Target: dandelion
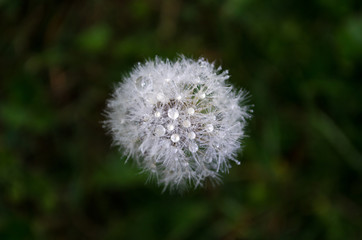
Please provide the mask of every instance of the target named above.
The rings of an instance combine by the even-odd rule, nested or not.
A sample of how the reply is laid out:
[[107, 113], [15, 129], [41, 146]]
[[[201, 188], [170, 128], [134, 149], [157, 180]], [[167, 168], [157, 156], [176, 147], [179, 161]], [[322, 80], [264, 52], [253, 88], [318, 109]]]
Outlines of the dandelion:
[[247, 121], [251, 116], [250, 106], [244, 104], [248, 93], [244, 91], [235, 92], [232, 86], [224, 82], [229, 78], [228, 71], [222, 71], [220, 67], [216, 69], [214, 65], [202, 58], [196, 61], [182, 56], [175, 61], [157, 59], [148, 61], [143, 64], [138, 64], [122, 83], [117, 85], [111, 99], [109, 99], [106, 112], [107, 118], [104, 125], [112, 134], [114, 143], [120, 147], [125, 155], [132, 158], [141, 169], [157, 179], [158, 184], [163, 185], [165, 189], [182, 189], [191, 185], [197, 187], [203, 185], [206, 179], [218, 181], [220, 173], [228, 172], [232, 161], [240, 165], [236, 157], [237, 152], [245, 135], [244, 130]]

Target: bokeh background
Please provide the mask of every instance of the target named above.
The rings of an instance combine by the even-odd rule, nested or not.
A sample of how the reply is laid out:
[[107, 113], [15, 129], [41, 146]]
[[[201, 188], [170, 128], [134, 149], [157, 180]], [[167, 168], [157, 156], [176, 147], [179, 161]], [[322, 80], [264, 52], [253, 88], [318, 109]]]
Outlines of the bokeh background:
[[[0, 0], [0, 240], [32, 239], [246, 239], [362, 239], [362, 78], [362, 1], [358, 0], [163, 0], [124, 0], [120, 1], [82, 0], [51, 1], [47, 0]], [[111, 94], [114, 84], [138, 62], [157, 56], [175, 59], [180, 54], [195, 58], [202, 56], [230, 71], [232, 84], [251, 92], [250, 104], [254, 104], [254, 115], [247, 130], [249, 138], [244, 141], [244, 151], [238, 155], [242, 165], [233, 167], [220, 186], [188, 191], [182, 195], [164, 192], [153, 182], [145, 184], [147, 178], [131, 163], [124, 164], [124, 160], [101, 125], [106, 100]]]

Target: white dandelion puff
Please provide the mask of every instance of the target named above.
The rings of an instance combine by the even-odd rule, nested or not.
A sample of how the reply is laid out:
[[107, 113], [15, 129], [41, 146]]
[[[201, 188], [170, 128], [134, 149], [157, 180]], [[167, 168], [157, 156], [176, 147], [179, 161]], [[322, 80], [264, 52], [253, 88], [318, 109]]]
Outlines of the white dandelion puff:
[[236, 155], [242, 140], [245, 136], [244, 131], [247, 119], [251, 117], [251, 111], [249, 106], [245, 105], [246, 91], [235, 92], [232, 86], [225, 82], [229, 77], [228, 72], [215, 69], [215, 65], [201, 58], [197, 61], [183, 57], [173, 61], [157, 59], [136, 66], [123, 82], [117, 85], [111, 99], [109, 99], [106, 112], [107, 116], [104, 126], [112, 133], [114, 144], [120, 146], [125, 155], [132, 158], [142, 170], [155, 177], [159, 184], [163, 185], [165, 189], [169, 187], [179, 189], [192, 185], [196, 187], [203, 185], [206, 179], [217, 180], [220, 173], [228, 171], [233, 161], [239, 164]]

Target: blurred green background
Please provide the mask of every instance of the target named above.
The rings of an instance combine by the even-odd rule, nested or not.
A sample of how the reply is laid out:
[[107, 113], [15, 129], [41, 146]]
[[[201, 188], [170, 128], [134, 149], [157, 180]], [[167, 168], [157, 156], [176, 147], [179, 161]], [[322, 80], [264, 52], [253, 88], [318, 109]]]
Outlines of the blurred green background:
[[[0, 239], [176, 239], [362, 239], [362, 78], [362, 1], [358, 0], [184, 0], [86, 1], [0, 0]], [[230, 82], [238, 88], [246, 88], [251, 94], [250, 104], [255, 104], [254, 115], [247, 130], [249, 137], [244, 143], [244, 151], [238, 156], [243, 165], [233, 167], [220, 186], [188, 191], [182, 195], [165, 193], [154, 182], [145, 184], [147, 177], [130, 163], [125, 164], [116, 147], [111, 147], [111, 139], [101, 127], [106, 99], [110, 96], [114, 84], [138, 62], [156, 56], [175, 58], [179, 54], [197, 58], [202, 56], [230, 71]]]

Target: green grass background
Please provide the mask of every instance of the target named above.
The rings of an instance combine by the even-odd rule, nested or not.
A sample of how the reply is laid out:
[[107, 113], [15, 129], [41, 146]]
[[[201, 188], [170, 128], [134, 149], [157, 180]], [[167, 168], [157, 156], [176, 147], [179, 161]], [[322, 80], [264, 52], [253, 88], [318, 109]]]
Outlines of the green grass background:
[[[362, 2], [358, 0], [137, 0], [73, 0], [58, 1], [32, 0], [0, 0], [0, 239], [8, 240], [27, 239], [175, 239], [362, 239], [362, 38]], [[247, 129], [249, 138], [244, 141], [244, 150], [239, 156], [241, 166], [234, 166], [218, 187], [192, 190], [181, 195], [165, 193], [153, 182], [145, 184], [147, 177], [130, 163], [125, 164], [116, 147], [111, 147], [111, 139], [101, 127], [106, 100], [110, 95], [114, 84], [138, 62], [156, 56], [174, 58], [179, 54], [197, 58], [202, 56], [230, 71], [232, 84], [238, 88], [244, 88], [251, 93], [250, 103], [254, 105], [254, 116]]]

